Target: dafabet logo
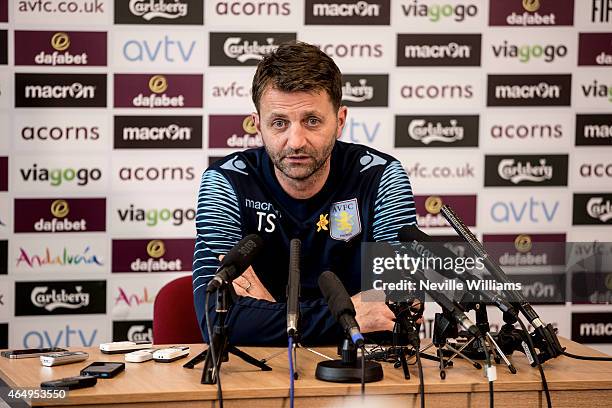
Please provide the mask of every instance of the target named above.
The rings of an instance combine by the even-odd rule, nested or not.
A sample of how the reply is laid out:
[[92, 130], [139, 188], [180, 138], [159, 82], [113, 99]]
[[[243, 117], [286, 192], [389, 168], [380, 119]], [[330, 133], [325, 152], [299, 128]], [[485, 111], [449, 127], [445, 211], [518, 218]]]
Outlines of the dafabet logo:
[[114, 74], [114, 106], [125, 108], [201, 108], [203, 101], [203, 76], [194, 74], [175, 75], [171, 74], [157, 74], [153, 75], [139, 74]]
[[191, 269], [193, 255], [194, 239], [164, 239], [142, 240], [121, 239], [112, 241], [112, 272], [177, 272]]
[[574, 0], [490, 0], [489, 5], [489, 25], [494, 26], [569, 26], [573, 25], [574, 7]]
[[102, 198], [67, 198], [65, 199], [15, 199], [14, 211], [15, 233], [26, 232], [41, 233], [58, 232], [83, 232], [106, 231], [106, 200]]
[[42, 31], [26, 31], [16, 30], [15, 35], [15, 65], [74, 66], [107, 66], [107, 32], [64, 32]]

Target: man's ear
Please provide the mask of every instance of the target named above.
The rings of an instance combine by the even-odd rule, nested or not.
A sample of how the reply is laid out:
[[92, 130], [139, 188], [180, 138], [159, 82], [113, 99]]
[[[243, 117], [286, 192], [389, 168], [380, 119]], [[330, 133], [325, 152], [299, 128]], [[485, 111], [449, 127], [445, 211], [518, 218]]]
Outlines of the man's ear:
[[343, 129], [346, 123], [346, 120], [348, 112], [348, 108], [345, 106], [340, 106], [337, 116], [337, 138], [340, 138], [342, 134]]
[[260, 119], [259, 114], [256, 112], [252, 112], [251, 115], [252, 119], [256, 129], [258, 135], [261, 136]]

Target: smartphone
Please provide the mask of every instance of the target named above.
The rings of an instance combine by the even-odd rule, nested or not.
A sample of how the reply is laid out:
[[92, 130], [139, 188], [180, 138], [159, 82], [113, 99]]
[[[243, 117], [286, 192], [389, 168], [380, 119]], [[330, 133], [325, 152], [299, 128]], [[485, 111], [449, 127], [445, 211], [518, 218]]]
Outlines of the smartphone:
[[41, 388], [66, 388], [70, 390], [78, 389], [83, 388], [94, 386], [97, 382], [97, 378], [94, 376], [77, 376], [64, 378], [57, 380], [46, 381], [41, 383]]
[[4, 357], [9, 358], [15, 359], [37, 357], [46, 354], [60, 352], [64, 352], [69, 350], [62, 348], [55, 347], [51, 348], [46, 348], [28, 349], [12, 350], [8, 350], [0, 352], [0, 355]]
[[153, 354], [159, 349], [148, 349], [144, 350], [140, 350], [125, 354], [125, 362], [139, 363], [148, 361], [153, 359]]
[[89, 357], [88, 353], [80, 351], [72, 352], [69, 351], [65, 352], [53, 353], [40, 356], [41, 365], [49, 367], [66, 364], [80, 362], [85, 360]]
[[121, 342], [102, 343], [99, 347], [102, 353], [107, 354], [112, 354], [127, 353], [133, 351], [152, 348], [153, 344], [149, 341], [138, 341], [134, 342], [128, 341], [119, 341]]
[[125, 363], [121, 362], [94, 362], [80, 371], [80, 375], [89, 375], [94, 376], [100, 378], [112, 378], [121, 372], [125, 370]]
[[159, 362], [163, 362], [167, 363], [172, 362], [185, 357], [189, 354], [190, 350], [189, 346], [174, 346], [168, 348], [160, 349], [154, 352], [153, 357], [154, 361]]

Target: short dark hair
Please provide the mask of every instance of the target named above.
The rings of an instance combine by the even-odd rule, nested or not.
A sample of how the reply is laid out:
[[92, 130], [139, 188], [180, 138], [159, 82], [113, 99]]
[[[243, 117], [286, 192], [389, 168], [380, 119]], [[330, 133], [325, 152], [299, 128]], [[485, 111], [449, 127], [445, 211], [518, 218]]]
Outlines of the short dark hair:
[[341, 104], [342, 96], [341, 82], [342, 80], [340, 70], [331, 58], [317, 47], [303, 42], [289, 42], [282, 44], [274, 51], [266, 55], [258, 65], [252, 83], [252, 98], [258, 113], [260, 100], [264, 91], [268, 85], [283, 92], [301, 92], [326, 91], [335, 109], [338, 110]]

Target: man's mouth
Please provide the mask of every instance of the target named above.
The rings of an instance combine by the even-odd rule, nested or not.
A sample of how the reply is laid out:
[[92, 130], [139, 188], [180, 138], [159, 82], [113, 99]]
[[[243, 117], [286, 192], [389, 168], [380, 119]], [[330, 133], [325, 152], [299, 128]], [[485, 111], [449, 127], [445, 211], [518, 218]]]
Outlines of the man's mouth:
[[288, 155], [290, 156], [285, 156], [285, 158], [284, 159], [292, 163], [299, 163], [304, 162], [310, 159], [310, 156], [306, 155]]

